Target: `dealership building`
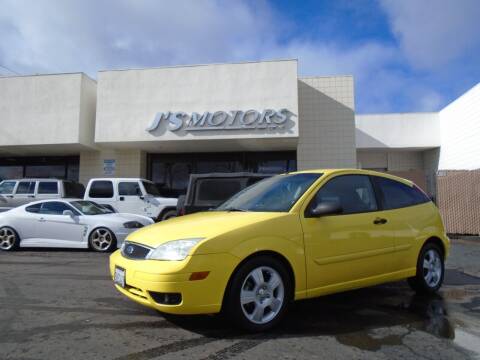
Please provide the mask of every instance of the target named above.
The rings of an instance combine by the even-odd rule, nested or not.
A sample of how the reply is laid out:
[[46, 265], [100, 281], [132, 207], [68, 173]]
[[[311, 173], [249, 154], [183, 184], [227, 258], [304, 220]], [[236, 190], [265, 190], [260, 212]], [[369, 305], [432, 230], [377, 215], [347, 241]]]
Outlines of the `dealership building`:
[[298, 77], [296, 60], [256, 62], [106, 71], [99, 72], [96, 81], [81, 73], [2, 77], [0, 81], [0, 178], [39, 177], [54, 177], [78, 180], [85, 184], [91, 177], [145, 177], [159, 184], [164, 192], [173, 195], [184, 192], [190, 173], [247, 171], [274, 173], [315, 168], [365, 168], [394, 173], [414, 180], [431, 194], [435, 194], [437, 176], [446, 170], [470, 170], [480, 168], [480, 83], [439, 112], [356, 115], [353, 76], [330, 76]]

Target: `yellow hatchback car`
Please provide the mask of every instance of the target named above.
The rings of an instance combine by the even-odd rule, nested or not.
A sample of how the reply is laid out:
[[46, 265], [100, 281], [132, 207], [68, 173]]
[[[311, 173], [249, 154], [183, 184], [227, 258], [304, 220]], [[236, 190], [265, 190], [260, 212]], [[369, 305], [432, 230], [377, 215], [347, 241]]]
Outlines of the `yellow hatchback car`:
[[418, 292], [432, 293], [440, 289], [444, 274], [444, 262], [449, 250], [449, 243], [437, 208], [423, 192], [410, 181], [381, 173], [362, 170], [317, 170], [284, 174], [265, 179], [243, 190], [213, 210], [172, 219], [143, 228], [131, 234], [121, 248], [110, 256], [110, 270], [117, 289], [134, 301], [166, 313], [179, 314], [199, 314], [225, 312], [240, 326], [252, 331], [263, 331], [278, 323], [292, 301], [404, 279]]

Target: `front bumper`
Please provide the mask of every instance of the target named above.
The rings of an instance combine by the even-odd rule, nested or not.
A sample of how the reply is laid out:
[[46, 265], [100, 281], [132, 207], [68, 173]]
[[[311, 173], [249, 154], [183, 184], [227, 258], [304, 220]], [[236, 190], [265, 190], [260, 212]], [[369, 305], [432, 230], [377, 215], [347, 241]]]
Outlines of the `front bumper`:
[[[115, 285], [118, 291], [140, 304], [166, 313], [177, 314], [199, 314], [216, 313], [220, 311], [223, 299], [224, 292], [231, 274], [239, 262], [239, 259], [230, 254], [212, 254], [188, 256], [184, 261], [131, 260], [122, 256], [119, 250], [110, 256], [110, 272], [113, 280], [114, 271], [116, 266], [126, 270], [126, 284], [125, 288]], [[180, 303], [176, 305], [158, 304], [151, 296], [150, 292], [167, 293], [180, 293], [182, 299]], [[193, 272], [202, 272], [209, 271], [209, 275], [204, 280], [188, 280]]]

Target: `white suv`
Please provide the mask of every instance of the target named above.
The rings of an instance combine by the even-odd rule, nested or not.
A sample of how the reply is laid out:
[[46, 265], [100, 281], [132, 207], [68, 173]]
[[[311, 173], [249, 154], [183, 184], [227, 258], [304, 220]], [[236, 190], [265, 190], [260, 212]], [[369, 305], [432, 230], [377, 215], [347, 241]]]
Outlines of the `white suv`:
[[0, 212], [4, 211], [38, 200], [61, 198], [82, 198], [84, 193], [84, 188], [82, 184], [72, 181], [46, 178], [44, 179], [19, 179], [5, 180], [0, 183]]
[[177, 199], [173, 198], [166, 198], [161, 196], [156, 186], [153, 182], [144, 179], [136, 178], [98, 178], [90, 180], [86, 188], [84, 199], [92, 201], [111, 208], [116, 212], [137, 214], [147, 216], [157, 221], [165, 220], [176, 216], [176, 211]]

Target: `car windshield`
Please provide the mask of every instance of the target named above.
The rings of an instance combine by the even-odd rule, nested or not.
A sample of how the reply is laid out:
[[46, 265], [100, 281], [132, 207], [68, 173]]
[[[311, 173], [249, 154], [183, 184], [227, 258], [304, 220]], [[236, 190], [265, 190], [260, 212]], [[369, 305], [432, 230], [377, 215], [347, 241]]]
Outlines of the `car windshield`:
[[279, 175], [265, 179], [243, 190], [235, 195], [214, 210], [221, 211], [245, 211], [268, 212], [285, 212], [290, 210], [291, 208], [304, 193], [322, 174], [318, 173], [302, 173], [298, 174], [293, 174]]
[[145, 189], [146, 193], [155, 196], [160, 196], [159, 190], [158, 189], [155, 184], [150, 182], [144, 181], [142, 181], [142, 183]]
[[102, 207], [95, 203], [90, 201], [73, 201], [69, 203], [73, 206], [83, 214], [86, 215], [100, 215], [113, 213], [111, 211], [103, 207]]

